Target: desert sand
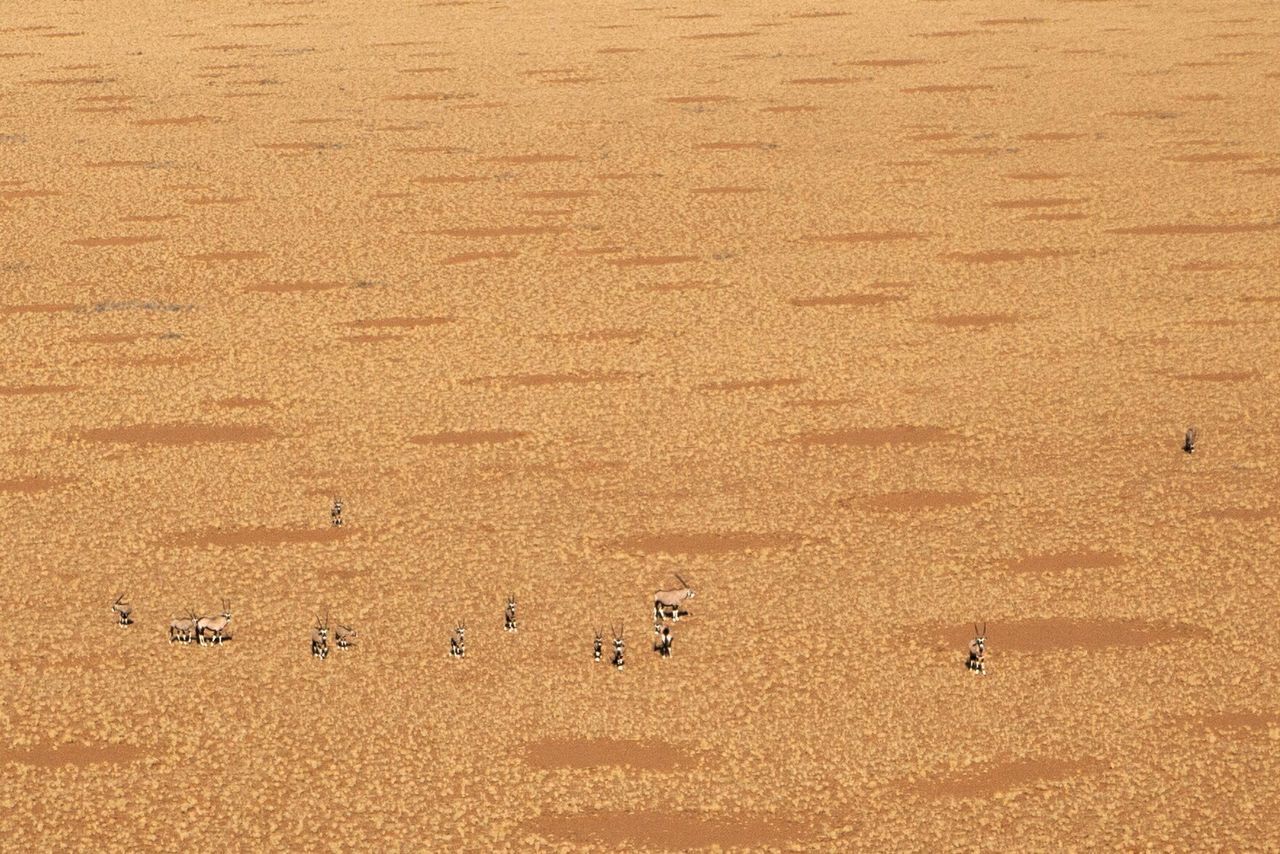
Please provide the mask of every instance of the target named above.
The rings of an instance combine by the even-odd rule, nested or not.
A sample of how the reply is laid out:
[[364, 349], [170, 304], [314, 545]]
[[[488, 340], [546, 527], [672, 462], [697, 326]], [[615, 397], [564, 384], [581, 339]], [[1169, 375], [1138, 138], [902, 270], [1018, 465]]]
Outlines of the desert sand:
[[[1277, 582], [1280, 331], [1280, 10], [1266, 2], [788, 0], [642, 5], [609, 0], [193, 2], [7, 0], [0, 14], [0, 345], [5, 539], [0, 577], [0, 845], [4, 850], [503, 851], [1280, 850], [1280, 586]], [[697, 589], [667, 661], [651, 653], [651, 594], [679, 573]], [[190, 607], [211, 615], [228, 599], [235, 639], [217, 648], [168, 643], [167, 623]], [[323, 609], [360, 630], [359, 646], [318, 661], [307, 652], [312, 622]], [[628, 642], [626, 670], [591, 662], [592, 631], [622, 622]], [[974, 620], [987, 622], [988, 675], [963, 668]], [[124, 590], [136, 623], [118, 628], [108, 607]], [[520, 632], [501, 631], [506, 593], [518, 597]], [[448, 635], [467, 623], [467, 658], [449, 659]], [[346, 526], [328, 526], [333, 497], [346, 501]], [[1202, 435], [1194, 455], [1179, 448], [1190, 424]]]

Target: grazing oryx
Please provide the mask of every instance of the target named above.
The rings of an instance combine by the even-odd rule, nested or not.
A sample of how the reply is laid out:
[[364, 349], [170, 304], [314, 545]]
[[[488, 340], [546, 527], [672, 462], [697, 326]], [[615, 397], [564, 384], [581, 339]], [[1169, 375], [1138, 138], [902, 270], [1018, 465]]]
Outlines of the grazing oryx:
[[624, 654], [623, 628], [619, 627], [614, 632], [613, 643], [614, 649], [612, 663], [617, 670], [621, 670], [625, 667]]
[[593, 649], [593, 658], [596, 663], [599, 663], [602, 659], [603, 631], [602, 629], [596, 629], [595, 631]]
[[169, 625], [169, 635], [171, 644], [176, 641], [185, 644], [189, 644], [195, 636], [196, 628], [200, 619], [192, 610], [188, 609], [188, 618], [174, 618]]
[[514, 594], [509, 594], [504, 614], [504, 630], [511, 632], [517, 631], [516, 611], [516, 600]]
[[350, 625], [339, 624], [335, 633], [335, 640], [337, 648], [341, 650], [345, 650], [354, 645], [357, 633]]
[[979, 675], [985, 675], [985, 622], [980, 632], [976, 623], [974, 624], [975, 636], [969, 646], [969, 655], [966, 665], [969, 670]]
[[450, 656], [456, 658], [461, 658], [465, 656], [465, 624], [460, 624], [455, 630], [450, 639]]
[[682, 588], [656, 591], [654, 595], [654, 610], [656, 618], [665, 619], [667, 610], [671, 610], [671, 619], [677, 622], [681, 613], [681, 607], [685, 601], [694, 597], [695, 593], [677, 573], [676, 578], [681, 584], [686, 585]]
[[130, 604], [123, 601], [124, 593], [121, 592], [111, 606], [112, 613], [118, 615], [118, 625], [123, 626], [129, 626], [132, 622], [131, 616], [132, 608]]
[[335, 498], [331, 511], [331, 523], [333, 527], [341, 527], [343, 524], [343, 503], [339, 498]]
[[311, 638], [311, 651], [313, 656], [322, 660], [327, 657], [329, 651], [328, 642], [328, 626], [327, 617], [323, 621], [317, 616], [316, 624], [313, 630]]
[[1189, 454], [1194, 453], [1198, 436], [1198, 430], [1193, 426], [1187, 429], [1184, 441], [1183, 450]]
[[232, 617], [230, 608], [227, 600], [223, 600], [223, 612], [218, 616], [199, 619], [196, 626], [196, 637], [200, 645], [213, 644], [221, 644], [228, 635], [226, 629]]

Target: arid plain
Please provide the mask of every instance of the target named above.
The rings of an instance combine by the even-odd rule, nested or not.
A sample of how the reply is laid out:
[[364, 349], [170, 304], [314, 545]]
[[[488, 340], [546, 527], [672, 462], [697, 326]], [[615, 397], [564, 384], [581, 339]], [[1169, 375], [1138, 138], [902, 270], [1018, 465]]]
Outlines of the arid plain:
[[[598, 850], [1280, 850], [1280, 586], [1277, 582], [1280, 443], [1280, 11], [1270, 2], [1056, 2], [1052, 0], [643, 2], [47, 2], [8, 0], [0, 12], [0, 385], [4, 546], [0, 556], [0, 846], [7, 850]], [[650, 594], [679, 571], [697, 590], [668, 661], [651, 654]], [[220, 647], [170, 645], [165, 627], [189, 606], [208, 614], [230, 599], [235, 640]], [[359, 647], [318, 662], [306, 646], [316, 611], [359, 629]], [[623, 622], [629, 644], [625, 672], [591, 662], [592, 629]], [[974, 619], [988, 623], [989, 675], [962, 667]], [[118, 629], [107, 609], [125, 590], [137, 623]], [[521, 631], [501, 632], [503, 597], [516, 592]], [[448, 658], [448, 634], [466, 621], [468, 657]], [[333, 496], [346, 500], [346, 527], [327, 526]], [[1189, 424], [1203, 437], [1195, 455], [1179, 449]]]

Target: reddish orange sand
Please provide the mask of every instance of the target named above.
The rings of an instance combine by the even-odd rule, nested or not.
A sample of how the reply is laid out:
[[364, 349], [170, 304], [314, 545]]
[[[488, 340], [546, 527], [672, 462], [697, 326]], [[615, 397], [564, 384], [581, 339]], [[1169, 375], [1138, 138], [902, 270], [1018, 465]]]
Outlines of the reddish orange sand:
[[[839, 0], [643, 5], [598, 0], [7, 2], [0, 11], [0, 337], [5, 545], [0, 551], [0, 846], [7, 850], [661, 851], [700, 848], [813, 851], [1280, 850], [1280, 496], [1280, 283], [1280, 10], [1267, 1]], [[651, 654], [650, 594], [679, 572], [698, 589], [668, 661]], [[208, 614], [230, 599], [235, 640], [219, 648], [169, 645], [167, 623], [190, 607]], [[360, 630], [359, 647], [318, 662], [308, 654], [311, 623], [323, 609]], [[592, 629], [624, 623], [626, 671], [591, 663]], [[975, 619], [988, 623], [989, 676], [973, 677], [961, 665]], [[117, 629], [107, 607], [121, 589], [134, 603], [136, 625]], [[449, 660], [447, 639], [459, 620], [469, 627], [466, 659]], [[518, 595], [520, 632], [500, 631], [507, 592]], [[327, 528], [332, 496], [347, 500], [347, 527]], [[1203, 437], [1194, 456], [1178, 449], [1190, 423]]]

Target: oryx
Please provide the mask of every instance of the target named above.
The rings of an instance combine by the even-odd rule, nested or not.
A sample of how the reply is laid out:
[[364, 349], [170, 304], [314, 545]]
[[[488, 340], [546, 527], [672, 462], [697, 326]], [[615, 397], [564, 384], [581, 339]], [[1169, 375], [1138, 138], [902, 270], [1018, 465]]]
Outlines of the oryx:
[[603, 629], [596, 629], [595, 631], [593, 649], [593, 658], [595, 662], [599, 663], [602, 659]]
[[504, 613], [504, 630], [511, 632], [517, 631], [516, 611], [516, 600], [514, 594], [508, 594], [507, 601]]
[[1198, 436], [1198, 432], [1196, 427], [1193, 426], [1188, 428], [1185, 434], [1183, 449], [1188, 454], [1194, 453]]
[[966, 666], [969, 670], [979, 675], [985, 675], [985, 621], [979, 631], [977, 623], [974, 624], [975, 636], [969, 646], [969, 654]]
[[347, 649], [355, 644], [355, 638], [357, 633], [350, 625], [338, 624], [335, 634], [335, 640], [337, 648], [341, 650]]
[[677, 622], [681, 613], [681, 607], [685, 601], [694, 597], [695, 593], [677, 573], [675, 578], [685, 587], [677, 589], [658, 590], [654, 593], [654, 609], [655, 617], [659, 619], [665, 619], [667, 610], [671, 610], [671, 619]]
[[616, 669], [621, 670], [625, 667], [624, 654], [623, 626], [614, 630], [613, 644], [614, 648], [613, 657], [611, 662]]
[[223, 612], [217, 616], [198, 619], [196, 627], [196, 638], [201, 645], [210, 644], [221, 644], [227, 635], [226, 629], [232, 617], [228, 601], [223, 599]]
[[313, 656], [322, 659], [326, 658], [329, 652], [328, 643], [328, 624], [327, 617], [322, 621], [318, 616], [311, 637], [311, 651]]
[[456, 658], [461, 658], [465, 656], [465, 624], [459, 624], [450, 639], [450, 656]]
[[658, 643], [657, 650], [662, 657], [670, 657], [671, 653], [671, 647], [673, 638], [670, 626], [662, 626]]
[[171, 644], [176, 641], [189, 645], [195, 635], [196, 629], [200, 619], [192, 610], [188, 608], [188, 618], [174, 618], [169, 625], [169, 635]]
[[129, 626], [132, 622], [131, 616], [132, 608], [130, 604], [123, 601], [124, 595], [122, 591], [116, 598], [111, 607], [112, 613], [118, 615], [118, 625], [123, 626]]
[[340, 498], [335, 498], [331, 510], [331, 524], [335, 527], [339, 527], [343, 525], [343, 503]]

